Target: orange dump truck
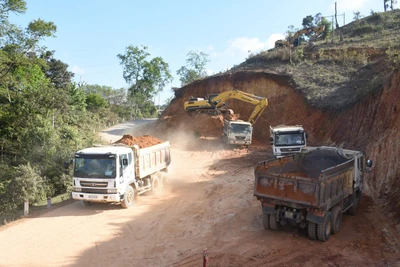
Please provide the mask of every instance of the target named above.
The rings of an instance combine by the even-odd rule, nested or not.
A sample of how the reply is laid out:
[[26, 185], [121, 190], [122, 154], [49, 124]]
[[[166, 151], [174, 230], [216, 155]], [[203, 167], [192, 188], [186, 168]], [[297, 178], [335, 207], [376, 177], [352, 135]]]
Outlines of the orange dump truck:
[[364, 173], [365, 168], [368, 172], [372, 165], [372, 160], [365, 161], [365, 155], [359, 151], [340, 149], [333, 147], [309, 147], [303, 149], [300, 153], [286, 157], [259, 162], [255, 170], [255, 177], [254, 194], [261, 203], [263, 225], [265, 229], [278, 230], [285, 224], [296, 225], [307, 229], [310, 238], [322, 241], [327, 241], [332, 233], [338, 233], [342, 220], [342, 213], [346, 212], [354, 216], [358, 202], [361, 198]]

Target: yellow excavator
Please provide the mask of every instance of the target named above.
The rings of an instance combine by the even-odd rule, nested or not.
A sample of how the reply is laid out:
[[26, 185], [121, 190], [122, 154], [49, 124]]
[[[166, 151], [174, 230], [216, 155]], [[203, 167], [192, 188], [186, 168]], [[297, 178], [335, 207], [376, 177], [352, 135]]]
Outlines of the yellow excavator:
[[322, 26], [315, 27], [305, 28], [298, 31], [288, 40], [277, 40], [275, 43], [275, 48], [291, 46], [297, 47], [299, 44], [298, 38], [302, 35], [306, 33], [314, 32], [314, 33], [310, 39], [309, 41], [311, 42], [316, 40], [316, 39], [325, 29], [325, 25], [320, 25]]
[[253, 111], [248, 120], [253, 125], [267, 106], [269, 101], [266, 98], [258, 96], [245, 92], [237, 90], [229, 90], [231, 91], [226, 91], [219, 94], [212, 94], [205, 98], [198, 98], [192, 97], [184, 103], [184, 109], [188, 111], [196, 111], [200, 113], [206, 113], [212, 115], [222, 114], [223, 115], [232, 115], [233, 111], [229, 109], [224, 109], [226, 101], [230, 99], [236, 99], [253, 104], [255, 107]]
[[[224, 144], [229, 145], [233, 145], [250, 146], [252, 142], [253, 125], [260, 116], [268, 104], [268, 100], [264, 97], [256, 96], [252, 94], [237, 90], [232, 90], [230, 91], [226, 91], [219, 94], [212, 94], [204, 99], [191, 97], [190, 100], [185, 102], [184, 105], [185, 110], [192, 112], [206, 113], [214, 115], [217, 114], [224, 114], [224, 126], [222, 139]], [[250, 103], [256, 106], [247, 121], [239, 120], [232, 120], [228, 115], [232, 115], [233, 111], [229, 109], [224, 109], [225, 102], [230, 99], [236, 99]]]

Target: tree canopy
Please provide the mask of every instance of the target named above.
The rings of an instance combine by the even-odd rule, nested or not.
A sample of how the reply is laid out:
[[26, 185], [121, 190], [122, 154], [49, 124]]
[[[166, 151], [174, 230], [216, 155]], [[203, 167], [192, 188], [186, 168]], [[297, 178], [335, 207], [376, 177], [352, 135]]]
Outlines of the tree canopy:
[[177, 72], [177, 73], [180, 77], [181, 84], [183, 85], [189, 83], [193, 81], [207, 76], [206, 68], [206, 64], [209, 62], [208, 57], [209, 55], [203, 52], [195, 51], [191, 51], [189, 52], [188, 52], [186, 61], [187, 65], [186, 66], [182, 66]]
[[172, 81], [172, 76], [169, 69], [169, 65], [160, 57], [148, 58], [151, 56], [147, 51], [147, 46], [133, 46], [131, 45], [126, 48], [125, 54], [118, 54], [117, 56], [123, 69], [123, 77], [129, 85], [128, 92], [128, 103], [132, 111], [132, 116], [137, 117], [154, 114], [156, 113], [156, 109], [152, 99], [156, 94], [162, 91], [166, 84]]

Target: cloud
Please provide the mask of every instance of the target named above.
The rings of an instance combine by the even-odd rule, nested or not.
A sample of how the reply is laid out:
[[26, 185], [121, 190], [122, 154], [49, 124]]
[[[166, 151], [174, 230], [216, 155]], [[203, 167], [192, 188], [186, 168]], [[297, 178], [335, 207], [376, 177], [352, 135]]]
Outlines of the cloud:
[[80, 66], [75, 65], [73, 66], [71, 71], [74, 73], [79, 75], [80, 74], [84, 74], [85, 72], [85, 70], [84, 69], [79, 67]]
[[[347, 10], [353, 11], [359, 9], [360, 9], [367, 5], [368, 2], [370, 2], [370, 0], [337, 0], [337, 6], [338, 10], [344, 11]], [[334, 3], [329, 7], [333, 10], [335, 9], [335, 5]]]
[[239, 37], [229, 41], [228, 44], [229, 46], [228, 50], [235, 51], [235, 50], [245, 54], [250, 52], [257, 51], [261, 50], [266, 48], [266, 43], [259, 40], [261, 39], [257, 38]]
[[263, 41], [256, 37], [252, 38], [246, 37], [239, 37], [229, 41], [228, 43], [228, 47], [227, 52], [231, 55], [240, 54], [244, 54], [246, 55], [250, 53], [256, 53], [261, 51], [273, 48], [275, 44], [275, 41], [280, 39], [284, 39], [286, 37], [282, 34], [276, 33], [270, 35], [267, 39], [268, 40]]
[[273, 33], [275, 34], [271, 34], [268, 38], [266, 42], [267, 44], [267, 49], [270, 49], [275, 47], [275, 41], [285, 39], [285, 35], [280, 33]]

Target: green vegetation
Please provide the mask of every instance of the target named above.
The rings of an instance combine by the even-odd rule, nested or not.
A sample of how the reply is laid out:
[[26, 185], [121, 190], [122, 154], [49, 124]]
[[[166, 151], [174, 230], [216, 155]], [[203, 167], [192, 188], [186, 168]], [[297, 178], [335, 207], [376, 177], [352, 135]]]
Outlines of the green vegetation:
[[157, 110], [152, 101], [153, 96], [161, 91], [162, 91], [166, 84], [172, 81], [172, 75], [170, 74], [169, 65], [161, 57], [157, 57], [147, 60], [150, 54], [146, 52], [147, 48], [146, 46], [133, 46], [131, 45], [126, 48], [125, 54], [119, 54], [116, 56], [120, 59], [120, 63], [123, 68], [123, 76], [125, 80], [130, 86], [128, 90], [128, 104], [134, 113], [134, 117], [151, 116], [157, 116]]
[[[48, 197], [69, 196], [72, 182], [69, 172], [64, 169], [64, 162], [71, 158], [75, 150], [94, 144], [96, 131], [124, 120], [146, 116], [156, 116], [156, 109], [150, 99], [171, 79], [167, 64], [160, 58], [155, 58], [148, 62], [143, 60], [141, 68], [143, 79], [134, 81], [132, 74], [136, 74], [128, 64], [124, 70], [124, 75], [131, 84], [129, 90], [97, 85], [88, 85], [83, 82], [77, 83], [73, 82], [74, 73], [68, 71], [68, 65], [54, 57], [56, 52], [40, 46], [40, 40], [56, 36], [56, 24], [38, 19], [30, 22], [25, 29], [15, 25], [9, 20], [10, 13], [23, 14], [26, 10], [26, 0], [0, 0], [0, 174], [0, 224], [6, 217], [13, 218], [22, 208], [24, 200], [28, 200], [33, 207], [44, 203]], [[141, 56], [147, 55], [141, 50]], [[143, 103], [139, 108], [137, 102]]]
[[209, 62], [208, 58], [208, 54], [207, 54], [203, 52], [195, 51], [191, 51], [187, 54], [187, 58], [186, 61], [187, 65], [186, 66], [182, 66], [177, 72], [177, 73], [180, 77], [181, 84], [182, 86], [189, 83], [207, 76], [206, 68], [206, 64]]
[[[360, 14], [356, 14], [354, 21], [333, 32], [326, 40], [322, 40], [312, 43], [305, 42], [301, 45], [291, 49], [287, 48], [278, 48], [265, 51], [250, 57], [243, 63], [233, 68], [234, 71], [245, 70], [261, 70], [290, 76], [297, 89], [302, 92], [309, 103], [319, 108], [341, 110], [348, 107], [369, 93], [383, 87], [384, 83], [394, 70], [400, 68], [400, 10], [378, 13], [372, 11], [370, 16], [362, 18]], [[315, 19], [311, 16], [306, 16], [302, 22], [303, 26], [310, 26]], [[339, 39], [341, 33], [344, 40]]]

